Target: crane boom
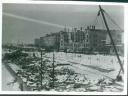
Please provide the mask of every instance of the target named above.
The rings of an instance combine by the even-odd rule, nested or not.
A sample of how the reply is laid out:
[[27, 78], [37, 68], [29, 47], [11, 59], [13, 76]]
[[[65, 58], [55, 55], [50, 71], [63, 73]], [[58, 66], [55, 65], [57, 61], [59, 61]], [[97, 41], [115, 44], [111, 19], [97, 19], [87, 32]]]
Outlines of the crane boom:
[[113, 39], [108, 26], [104, 13], [104, 11], [99, 4], [99, 7], [102, 17], [104, 21], [105, 26], [107, 30], [109, 36], [112, 44], [114, 48], [115, 52], [116, 55], [121, 68], [121, 69], [124, 74], [124, 69], [122, 64], [118, 53]]

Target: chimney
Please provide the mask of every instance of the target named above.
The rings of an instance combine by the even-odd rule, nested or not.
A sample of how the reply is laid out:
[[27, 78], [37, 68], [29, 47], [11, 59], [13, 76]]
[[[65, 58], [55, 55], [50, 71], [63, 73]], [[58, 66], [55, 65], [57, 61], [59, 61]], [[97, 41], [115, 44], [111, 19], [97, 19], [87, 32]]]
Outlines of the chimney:
[[87, 26], [87, 29], [89, 29], [89, 26]]
[[93, 25], [91, 25], [92, 30], [93, 29]]
[[92, 29], [94, 29], [94, 26], [92, 24]]
[[80, 29], [82, 32], [82, 27]]
[[95, 30], [95, 25], [94, 28]]
[[74, 28], [75, 33], [77, 30], [77, 28]]

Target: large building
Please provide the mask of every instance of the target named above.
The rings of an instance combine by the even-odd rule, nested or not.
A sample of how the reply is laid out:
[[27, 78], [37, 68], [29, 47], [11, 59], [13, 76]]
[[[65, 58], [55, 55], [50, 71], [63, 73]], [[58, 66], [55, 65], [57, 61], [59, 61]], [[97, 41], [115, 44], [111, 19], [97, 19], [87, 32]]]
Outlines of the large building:
[[[60, 35], [61, 39], [60, 40], [60, 49], [62, 50], [66, 50], [71, 52], [75, 52], [88, 53], [93, 52], [95, 51], [100, 52], [104, 49], [106, 41], [106, 35], [107, 37], [106, 33], [107, 34], [106, 30], [95, 29], [95, 26], [89, 26], [85, 29], [81, 27], [80, 29], [74, 28], [74, 30], [73, 28], [71, 32], [67, 31], [62, 33], [61, 31]], [[66, 38], [65, 39], [67, 40], [64, 40], [64, 35]], [[66, 34], [67, 36], [65, 36]]]
[[51, 34], [47, 34], [46, 36], [38, 38], [39, 39], [35, 39], [35, 45], [39, 47], [42, 47], [48, 49], [55, 49], [59, 50], [59, 46], [58, 46], [60, 42], [60, 37], [58, 33], [53, 33]]
[[[84, 27], [78, 28], [73, 28], [69, 30], [68, 28], [63, 28], [65, 29], [61, 31], [56, 33], [49, 34], [43, 37], [38, 38], [40, 39], [35, 39], [35, 45], [41, 46], [45, 48], [53, 48], [58, 50], [59, 51], [73, 52], [84, 53], [112, 53], [113, 48], [111, 42], [111, 41], [108, 34], [106, 30], [100, 29], [96, 29], [95, 26], [87, 26], [87, 28], [82, 28]], [[124, 33], [117, 30], [111, 30], [111, 33], [116, 46], [121, 46], [117, 48], [119, 52], [121, 48], [123, 50], [122, 33]]]

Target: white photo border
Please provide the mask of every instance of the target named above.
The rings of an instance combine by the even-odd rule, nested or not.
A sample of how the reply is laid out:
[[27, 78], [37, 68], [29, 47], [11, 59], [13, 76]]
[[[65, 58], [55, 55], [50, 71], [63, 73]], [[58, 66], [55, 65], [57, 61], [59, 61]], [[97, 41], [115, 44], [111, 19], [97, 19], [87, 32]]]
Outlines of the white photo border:
[[[48, 94], [51, 95], [49, 94], [53, 95], [51, 94], [58, 95], [126, 95], [127, 93], [127, 66], [128, 68], [127, 63], [128, 63], [127, 58], [128, 54], [127, 50], [128, 44], [127, 45], [128, 41], [127, 39], [128, 37], [128, 26], [127, 28], [128, 24], [128, 4], [126, 3], [116, 3], [112, 2], [114, 3], [102, 2], [93, 2], [77, 1], [29, 1], [25, 0], [21, 1], [17, 0], [13, 1], [6, 0], [2, 0], [2, 3], [0, 5], [0, 30], [1, 28], [0, 37], [0, 45], [1, 43], [0, 51], [2, 55], [2, 4], [6, 3], [21, 4], [62, 4], [77, 5], [114, 5], [112, 6], [116, 5], [120, 5], [124, 6], [124, 66], [125, 70], [124, 77], [124, 91], [122, 92], [57, 92], [51, 91], [53, 92], [49, 91], [50, 92], [43, 91], [39, 92], [27, 91], [2, 91], [2, 87], [0, 89], [0, 94], [32, 94], [41, 95], [45, 94], [44, 95]], [[0, 72], [1, 70], [0, 75], [0, 86], [2, 86], [2, 82], [1, 83], [2, 79], [1, 80], [2, 76], [2, 57], [0, 54], [0, 69], [1, 67]]]

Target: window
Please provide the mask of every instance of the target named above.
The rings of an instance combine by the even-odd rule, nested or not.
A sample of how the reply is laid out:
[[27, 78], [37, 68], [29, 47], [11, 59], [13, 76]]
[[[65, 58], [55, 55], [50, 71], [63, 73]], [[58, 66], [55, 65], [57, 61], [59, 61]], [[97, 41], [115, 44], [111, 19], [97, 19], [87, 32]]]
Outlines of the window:
[[86, 37], [88, 38], [88, 34]]
[[89, 47], [89, 44], [86, 44], [86, 47]]
[[84, 44], [84, 47], [86, 47], [86, 44]]

